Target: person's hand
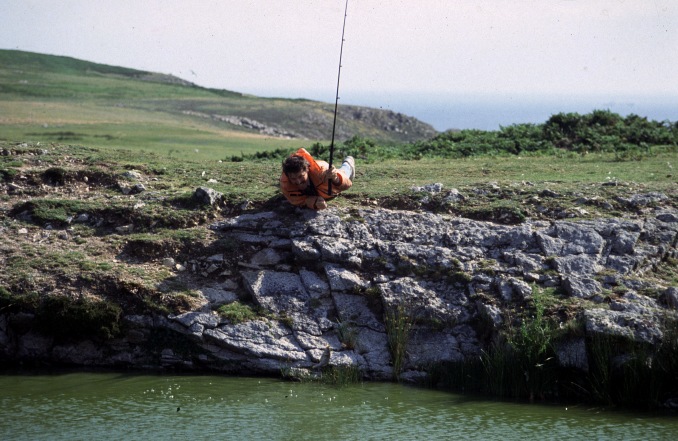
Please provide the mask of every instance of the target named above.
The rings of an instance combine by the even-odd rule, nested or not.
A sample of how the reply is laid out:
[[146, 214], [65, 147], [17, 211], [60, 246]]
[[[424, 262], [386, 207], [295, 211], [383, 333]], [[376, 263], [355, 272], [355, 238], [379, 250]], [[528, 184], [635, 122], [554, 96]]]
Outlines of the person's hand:
[[338, 178], [338, 170], [333, 166], [331, 167], [325, 171], [323, 177], [323, 182], [326, 182], [331, 179], [332, 184], [335, 185], [339, 185], [340, 183], [339, 179]]
[[325, 200], [321, 197], [318, 197], [315, 202], [314, 207], [315, 208], [318, 210], [326, 209], [327, 208], [327, 204]]

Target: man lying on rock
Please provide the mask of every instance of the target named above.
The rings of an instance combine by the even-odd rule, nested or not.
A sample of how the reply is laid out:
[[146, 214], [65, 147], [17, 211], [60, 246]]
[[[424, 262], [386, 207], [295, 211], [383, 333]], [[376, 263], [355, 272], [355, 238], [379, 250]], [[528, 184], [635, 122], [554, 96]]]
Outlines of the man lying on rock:
[[[326, 201], [333, 199], [339, 193], [350, 188], [355, 174], [354, 158], [348, 155], [344, 160], [342, 166], [338, 169], [329, 166], [327, 162], [320, 160], [316, 160], [303, 148], [301, 148], [284, 160], [282, 166], [283, 171], [280, 180], [281, 191], [288, 201], [294, 205], [319, 210], [328, 208]], [[329, 184], [330, 180], [332, 195], [329, 194]]]

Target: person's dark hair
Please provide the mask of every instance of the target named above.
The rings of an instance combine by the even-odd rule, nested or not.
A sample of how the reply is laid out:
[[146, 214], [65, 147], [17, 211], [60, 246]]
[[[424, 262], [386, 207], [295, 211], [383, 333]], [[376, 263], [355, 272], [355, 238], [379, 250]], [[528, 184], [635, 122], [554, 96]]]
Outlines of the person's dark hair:
[[284, 160], [282, 165], [283, 171], [286, 175], [298, 173], [302, 171], [308, 171], [310, 165], [308, 161], [304, 158], [300, 156], [294, 155], [289, 157]]

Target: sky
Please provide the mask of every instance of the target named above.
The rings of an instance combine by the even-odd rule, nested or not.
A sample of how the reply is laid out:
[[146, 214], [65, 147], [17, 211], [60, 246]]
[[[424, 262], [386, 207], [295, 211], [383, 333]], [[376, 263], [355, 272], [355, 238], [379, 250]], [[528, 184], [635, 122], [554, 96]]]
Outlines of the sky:
[[[678, 120], [678, 0], [348, 0], [343, 48], [341, 42], [345, 0], [0, 0], [0, 48], [74, 57], [95, 62], [175, 75], [201, 86], [257, 95], [312, 99], [335, 103], [340, 51], [342, 56], [338, 103], [385, 108], [412, 115], [431, 123], [439, 130], [455, 127], [544, 121], [544, 113], [589, 106], [625, 109], [657, 120]], [[647, 108], [658, 115], [644, 115], [638, 111]], [[538, 121], [519, 121], [523, 118], [542, 119]]]

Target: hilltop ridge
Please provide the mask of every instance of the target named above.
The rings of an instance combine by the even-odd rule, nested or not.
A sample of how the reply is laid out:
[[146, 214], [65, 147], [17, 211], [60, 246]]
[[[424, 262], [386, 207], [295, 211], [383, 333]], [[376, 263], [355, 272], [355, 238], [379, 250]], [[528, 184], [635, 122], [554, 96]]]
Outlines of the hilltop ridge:
[[[86, 141], [88, 145], [103, 146], [102, 138], [135, 136], [139, 125], [172, 125], [172, 130], [161, 130], [166, 133], [179, 130], [194, 131], [197, 126], [200, 132], [192, 135], [199, 137], [208, 132], [210, 137], [244, 136], [288, 140], [320, 141], [329, 139], [332, 132], [334, 104], [302, 99], [264, 98], [228, 90], [206, 88], [172, 75], [94, 63], [73, 58], [11, 50], [0, 50], [0, 96], [4, 113], [13, 116], [0, 120], [0, 125], [8, 141], [30, 139], [34, 141], [55, 141], [53, 133], [68, 132], [83, 134], [79, 141]], [[359, 135], [386, 142], [409, 142], [429, 138], [438, 132], [430, 125], [395, 111], [340, 104], [337, 119], [336, 139], [340, 141]], [[93, 109], [83, 114], [82, 106]], [[116, 126], [112, 127], [111, 119], [116, 119]], [[60, 130], [41, 130], [50, 127]], [[121, 134], [110, 134], [114, 129]]]

